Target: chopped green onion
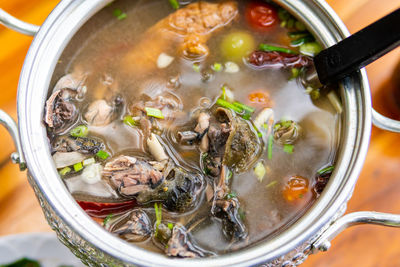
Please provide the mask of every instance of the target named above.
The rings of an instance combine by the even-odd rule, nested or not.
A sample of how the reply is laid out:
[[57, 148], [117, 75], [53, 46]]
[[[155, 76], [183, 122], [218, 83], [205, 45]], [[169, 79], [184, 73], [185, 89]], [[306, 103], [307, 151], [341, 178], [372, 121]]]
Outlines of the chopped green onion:
[[237, 113], [239, 113], [239, 114], [243, 113], [243, 109], [236, 106], [231, 103], [230, 103], [227, 101], [220, 98], [219, 98], [216, 103], [217, 105], [227, 108], [231, 109]]
[[294, 145], [290, 144], [284, 144], [283, 149], [284, 152], [290, 154], [292, 154], [294, 149]]
[[230, 193], [226, 195], [226, 199], [229, 199], [227, 200], [234, 198], [238, 197], [237, 196], [236, 192], [233, 191], [231, 192]]
[[83, 165], [82, 162], [80, 162], [73, 165], [73, 167], [75, 172], [78, 172], [83, 169]]
[[292, 74], [291, 79], [295, 79], [299, 77], [300, 73], [300, 69], [296, 68], [292, 68], [291, 71]]
[[287, 21], [287, 28], [294, 28], [295, 22], [296, 22], [295, 19], [291, 18], [288, 20]]
[[170, 230], [172, 230], [174, 226], [173, 223], [168, 223], [167, 225]]
[[95, 160], [92, 156], [91, 158], [85, 159], [83, 162], [83, 166], [87, 166], [95, 163]]
[[271, 135], [273, 134], [269, 135], [268, 140], [268, 159], [271, 160], [272, 158], [273, 142], [273, 135]]
[[312, 100], [316, 100], [319, 99], [320, 95], [320, 90], [318, 89], [314, 89], [310, 92], [310, 96]]
[[278, 12], [278, 16], [281, 21], [285, 21], [289, 19], [291, 17], [290, 13], [286, 10], [282, 8], [279, 8]]
[[156, 228], [155, 235], [157, 238], [158, 234], [159, 226], [161, 224], [162, 220], [162, 204], [155, 203], [154, 206], [156, 218]]
[[213, 70], [217, 72], [223, 71], [222, 70], [223, 67], [221, 63], [214, 63], [212, 67]]
[[164, 119], [164, 116], [161, 110], [156, 108], [151, 108], [147, 107], [145, 108], [147, 115], [147, 116], [152, 117], [158, 118], [160, 119]]
[[263, 135], [263, 133], [261, 132], [257, 132], [258, 137], [262, 137]]
[[288, 35], [288, 36], [293, 39], [297, 39], [307, 36], [308, 36], [311, 34], [307, 31], [297, 31], [293, 32], [289, 32]]
[[99, 150], [96, 154], [97, 157], [103, 160], [106, 160], [109, 156], [110, 158], [110, 154], [107, 152], [103, 150]]
[[123, 123], [127, 125], [132, 127], [137, 126], [137, 121], [134, 120], [132, 116], [128, 115], [123, 118]]
[[303, 45], [303, 44], [315, 41], [315, 38], [313, 36], [309, 35], [307, 35], [307, 36], [299, 38], [295, 40], [291, 41], [291, 46], [294, 46], [295, 47]]
[[266, 186], [267, 189], [272, 187], [277, 184], [277, 181], [276, 180], [271, 182]]
[[180, 5], [178, 1], [176, 0], [169, 0], [169, 2], [172, 8], [176, 10], [179, 9]]
[[85, 137], [87, 136], [89, 131], [87, 126], [85, 125], [81, 125], [76, 127], [70, 131], [70, 135], [74, 137]]
[[234, 103], [233, 101], [233, 105], [239, 108], [240, 108], [245, 111], [249, 113], [253, 113], [255, 110], [255, 108], [251, 107], [239, 102], [235, 101]]
[[67, 175], [68, 173], [72, 171], [73, 170], [69, 167], [66, 167], [62, 169], [59, 171], [59, 173], [62, 177], [63, 176]]
[[195, 62], [192, 66], [193, 70], [196, 72], [200, 72], [201, 69], [200, 64], [196, 63]]
[[327, 172], [332, 172], [334, 170], [334, 166], [329, 166], [327, 167], [322, 169], [317, 172], [317, 173], [321, 175], [322, 174], [329, 173]]
[[266, 123], [265, 122], [262, 126], [262, 128], [265, 128], [263, 129], [268, 130], [269, 129], [269, 125]]
[[103, 226], [106, 226], [111, 219], [112, 219], [113, 215], [114, 214], [110, 214], [106, 217], [105, 218], [103, 221]]
[[120, 9], [115, 9], [113, 12], [113, 14], [118, 20], [122, 20], [126, 18], [127, 16], [127, 14], [121, 11], [123, 10]]
[[264, 164], [262, 162], [258, 162], [255, 167], [254, 169], [254, 173], [259, 181], [260, 182], [262, 182], [266, 173], [266, 170]]
[[251, 114], [246, 112], [242, 117], [242, 118], [246, 120], [250, 120], [251, 116]]
[[277, 52], [281, 52], [291, 54], [298, 54], [294, 51], [286, 48], [274, 46], [262, 43], [259, 47], [259, 50], [267, 52], [272, 52], [276, 51]]
[[315, 42], [308, 42], [310, 43], [305, 43], [300, 46], [300, 53], [310, 56], [314, 56], [318, 54], [322, 49], [321, 45], [319, 43]]

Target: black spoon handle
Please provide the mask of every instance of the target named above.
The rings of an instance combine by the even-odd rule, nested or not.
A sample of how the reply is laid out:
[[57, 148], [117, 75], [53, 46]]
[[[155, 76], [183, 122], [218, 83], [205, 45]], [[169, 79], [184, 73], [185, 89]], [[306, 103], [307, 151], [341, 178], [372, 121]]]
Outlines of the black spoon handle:
[[400, 45], [400, 8], [356, 33], [329, 48], [324, 50], [314, 58], [314, 62], [320, 82], [324, 84], [332, 83], [341, 79], [356, 71], [374, 61], [399, 45]]

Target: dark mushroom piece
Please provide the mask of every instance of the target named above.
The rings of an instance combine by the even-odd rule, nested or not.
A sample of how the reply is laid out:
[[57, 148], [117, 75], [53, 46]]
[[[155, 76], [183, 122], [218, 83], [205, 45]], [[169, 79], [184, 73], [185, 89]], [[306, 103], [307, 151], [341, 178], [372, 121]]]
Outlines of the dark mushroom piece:
[[110, 223], [110, 225], [106, 225], [106, 229], [112, 233], [129, 242], [140, 242], [145, 240], [151, 236], [152, 230], [151, 222], [147, 214], [141, 209], [135, 209], [130, 212], [121, 216], [114, 220], [114, 218]]
[[258, 69], [275, 68], [290, 68], [288, 67], [300, 68], [309, 66], [313, 64], [313, 62], [311, 58], [307, 56], [274, 51], [269, 52], [261, 51], [255, 51], [250, 54], [248, 61], [249, 65], [254, 67]]

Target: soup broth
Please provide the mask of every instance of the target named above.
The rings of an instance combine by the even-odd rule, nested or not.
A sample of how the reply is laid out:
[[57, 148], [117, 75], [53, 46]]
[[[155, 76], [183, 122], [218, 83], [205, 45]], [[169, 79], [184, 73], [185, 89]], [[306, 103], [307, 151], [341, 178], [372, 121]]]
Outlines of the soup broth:
[[[318, 44], [301, 23], [273, 2], [241, 1], [138, 1], [115, 1], [89, 21], [71, 42], [61, 57], [53, 78], [53, 86], [46, 104], [44, 120], [48, 130], [49, 141], [56, 167], [70, 192], [86, 212], [113, 234], [143, 248], [175, 257], [198, 257], [219, 255], [237, 250], [274, 236], [295, 222], [321, 193], [333, 169], [340, 125], [340, 104], [333, 88], [318, 89], [303, 85], [297, 75], [312, 64], [312, 54], [318, 52]], [[272, 23], [261, 23], [256, 12], [273, 11]]]

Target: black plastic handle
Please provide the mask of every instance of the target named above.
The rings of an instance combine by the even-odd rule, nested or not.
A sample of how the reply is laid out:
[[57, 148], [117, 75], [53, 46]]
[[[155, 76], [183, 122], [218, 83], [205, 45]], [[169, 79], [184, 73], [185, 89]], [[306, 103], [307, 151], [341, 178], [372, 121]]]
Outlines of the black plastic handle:
[[333, 46], [324, 50], [314, 58], [314, 63], [319, 79], [322, 84], [332, 83], [341, 79], [356, 71], [374, 61], [388, 52], [400, 45], [400, 8], [395, 11]]

